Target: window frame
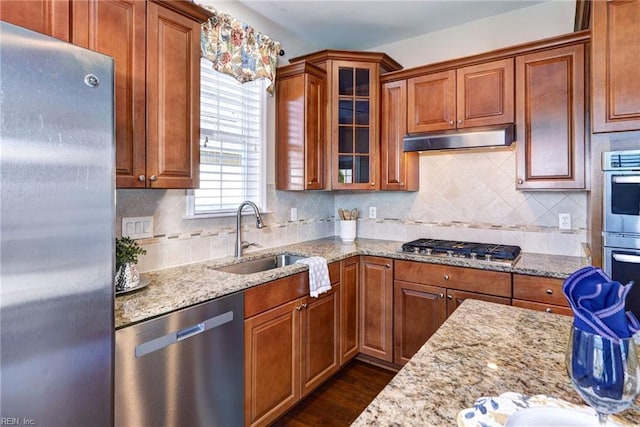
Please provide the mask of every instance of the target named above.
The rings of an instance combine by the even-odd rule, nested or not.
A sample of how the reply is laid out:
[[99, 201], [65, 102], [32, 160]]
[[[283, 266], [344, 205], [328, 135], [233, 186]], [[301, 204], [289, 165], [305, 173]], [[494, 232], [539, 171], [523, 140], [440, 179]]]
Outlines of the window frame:
[[[259, 163], [260, 167], [258, 196], [260, 200], [257, 204], [261, 213], [268, 213], [267, 198], [267, 158], [268, 154], [267, 149], [268, 129], [269, 127], [267, 122], [268, 96], [266, 89], [269, 83], [266, 79], [263, 78], [260, 100], [260, 111], [259, 144], [260, 154]], [[188, 189], [186, 192], [186, 211], [183, 219], [190, 219], [213, 218], [236, 216], [239, 204], [234, 208], [219, 209], [197, 213], [195, 211], [196, 193], [196, 189]], [[201, 135], [197, 143], [201, 144]], [[234, 77], [224, 75], [230, 78]], [[198, 159], [200, 165], [201, 159]]]

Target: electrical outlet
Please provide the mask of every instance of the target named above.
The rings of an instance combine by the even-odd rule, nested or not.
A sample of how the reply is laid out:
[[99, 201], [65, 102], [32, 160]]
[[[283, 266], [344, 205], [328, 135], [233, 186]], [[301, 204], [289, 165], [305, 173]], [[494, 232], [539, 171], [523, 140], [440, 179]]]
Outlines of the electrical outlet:
[[153, 237], [153, 219], [152, 215], [147, 217], [122, 217], [122, 237], [129, 237], [133, 239], [148, 238]]
[[564, 230], [570, 230], [571, 228], [571, 215], [568, 213], [560, 213], [559, 216], [559, 229]]
[[295, 208], [291, 208], [290, 215], [290, 220], [293, 221], [297, 221], [298, 219], [298, 217], [297, 208], [293, 207]]
[[370, 207], [369, 210], [369, 219], [376, 219], [377, 217], [377, 208], [375, 207]]

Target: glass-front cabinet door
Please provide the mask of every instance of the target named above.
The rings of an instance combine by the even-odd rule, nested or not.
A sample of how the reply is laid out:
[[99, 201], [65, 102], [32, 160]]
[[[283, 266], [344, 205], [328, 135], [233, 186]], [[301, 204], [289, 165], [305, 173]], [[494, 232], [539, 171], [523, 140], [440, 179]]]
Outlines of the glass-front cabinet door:
[[332, 171], [332, 188], [337, 189], [378, 189], [377, 179], [379, 171], [377, 117], [377, 109], [379, 70], [378, 64], [364, 63], [356, 63], [348, 61], [333, 61], [332, 105], [333, 109], [332, 118], [332, 155], [334, 159]]

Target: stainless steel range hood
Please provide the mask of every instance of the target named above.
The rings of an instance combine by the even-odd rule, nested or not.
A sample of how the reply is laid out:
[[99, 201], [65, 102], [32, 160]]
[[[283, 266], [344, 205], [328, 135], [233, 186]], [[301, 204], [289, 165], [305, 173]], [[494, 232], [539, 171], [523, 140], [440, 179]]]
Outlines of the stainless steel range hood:
[[515, 138], [515, 131], [513, 123], [512, 124], [500, 125], [438, 132], [406, 135], [403, 140], [403, 147], [405, 152], [410, 152], [453, 149], [484, 147], [507, 146], [511, 145]]

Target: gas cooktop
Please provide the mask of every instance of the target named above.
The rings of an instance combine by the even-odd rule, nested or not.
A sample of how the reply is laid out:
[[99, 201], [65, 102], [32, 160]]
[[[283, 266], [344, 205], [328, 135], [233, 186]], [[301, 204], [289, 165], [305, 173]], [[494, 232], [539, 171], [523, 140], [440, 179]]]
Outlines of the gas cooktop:
[[422, 238], [402, 244], [401, 252], [443, 257], [462, 258], [476, 260], [507, 263], [513, 265], [518, 260], [521, 250], [520, 246], [505, 245], [489, 243], [484, 243], [453, 241]]

